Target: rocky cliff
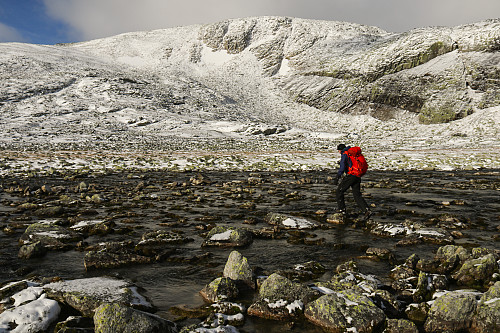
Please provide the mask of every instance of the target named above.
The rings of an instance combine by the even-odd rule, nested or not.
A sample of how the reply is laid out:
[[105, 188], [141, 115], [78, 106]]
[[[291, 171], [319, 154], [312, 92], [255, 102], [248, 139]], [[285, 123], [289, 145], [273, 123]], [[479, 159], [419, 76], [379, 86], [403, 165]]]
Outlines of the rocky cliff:
[[[145, 35], [129, 34], [119, 36], [104, 43], [120, 44], [127, 43], [132, 47], [113, 51], [115, 59], [127, 60], [141, 58], [155, 59], [156, 68], [187, 68], [199, 72], [200, 67], [206, 68], [208, 59], [215, 54], [225, 54], [225, 59], [207, 64], [213, 70], [245, 72], [242, 68], [248, 68], [252, 60], [258, 59], [258, 66], [252, 65], [251, 70], [270, 80], [293, 100], [323, 110], [347, 113], [367, 113], [381, 119], [388, 119], [401, 110], [418, 113], [421, 122], [426, 123], [446, 122], [464, 117], [479, 109], [500, 105], [500, 20], [492, 20], [453, 28], [433, 27], [395, 34], [386, 32], [378, 28], [342, 22], [317, 21], [280, 17], [258, 17], [223, 21], [215, 24], [151, 32]], [[214, 82], [214, 86], [220, 86], [213, 75], [205, 78], [205, 82]], [[146, 41], [152, 42], [156, 47], [142, 48]], [[86, 48], [97, 42], [91, 42], [76, 47]], [[208, 46], [212, 54], [206, 52]], [[230, 86], [235, 87], [233, 79]]]

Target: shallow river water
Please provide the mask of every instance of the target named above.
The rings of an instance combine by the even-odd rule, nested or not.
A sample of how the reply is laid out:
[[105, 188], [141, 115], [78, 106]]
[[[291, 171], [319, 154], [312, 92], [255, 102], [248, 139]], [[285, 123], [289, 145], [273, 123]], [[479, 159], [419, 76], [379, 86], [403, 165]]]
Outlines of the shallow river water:
[[[0, 224], [4, 230], [0, 235], [0, 283], [36, 275], [48, 277], [57, 276], [67, 279], [109, 275], [132, 280], [158, 309], [157, 314], [168, 319], [176, 319], [168, 308], [180, 305], [195, 307], [204, 304], [198, 292], [209, 282], [221, 275], [228, 257], [233, 248], [202, 247], [205, 232], [215, 225], [228, 225], [256, 229], [269, 228], [264, 218], [269, 212], [283, 213], [308, 218], [317, 222], [323, 227], [307, 232], [311, 242], [295, 241], [290, 232], [284, 231], [279, 239], [254, 238], [252, 245], [236, 249], [247, 257], [250, 264], [264, 272], [291, 268], [295, 265], [314, 260], [326, 266], [326, 273], [319, 280], [328, 280], [337, 265], [355, 258], [362, 273], [376, 275], [384, 282], [390, 283], [387, 274], [395, 263], [371, 260], [365, 254], [368, 247], [390, 249], [398, 261], [403, 261], [414, 252], [422, 258], [431, 257], [441, 244], [426, 242], [410, 246], [397, 246], [402, 237], [379, 237], [362, 228], [353, 228], [351, 224], [335, 225], [326, 222], [326, 215], [323, 211], [333, 212], [336, 207], [331, 171], [296, 172], [152, 172], [127, 171], [122, 173], [95, 174], [89, 173], [63, 173], [40, 177], [5, 177], [1, 179], [0, 198]], [[400, 223], [408, 221], [434, 227], [448, 215], [462, 224], [447, 231], [454, 231], [454, 243], [468, 247], [498, 248], [500, 217], [500, 170], [480, 170], [476, 171], [413, 171], [409, 172], [371, 171], [363, 179], [363, 193], [374, 213], [371, 219], [379, 223]], [[66, 251], [51, 251], [39, 259], [22, 260], [17, 258], [20, 237], [29, 224], [48, 219], [16, 208], [21, 203], [30, 202], [44, 206], [57, 205], [62, 195], [69, 199], [61, 216], [55, 219], [74, 221], [104, 219], [116, 222], [115, 232], [102, 236], [92, 236], [84, 240], [90, 245], [102, 242], [128, 240], [138, 241], [146, 231], [161, 229], [179, 230], [194, 241], [178, 246], [176, 253], [180, 259], [199, 254], [210, 254], [207, 260], [191, 263], [186, 260], [166, 260], [162, 262], [86, 272], [83, 263], [85, 252], [74, 248]], [[243, 332], [290, 332], [290, 327], [286, 324], [246, 316], [245, 325], [239, 329]], [[293, 330], [303, 332], [321, 332], [309, 323], [297, 323]], [[356, 208], [350, 192], [346, 195], [348, 210], [355, 214]], [[96, 193], [103, 201], [88, 200]], [[48, 192], [40, 193], [43, 185], [49, 188]], [[180, 324], [197, 322], [193, 319]]]

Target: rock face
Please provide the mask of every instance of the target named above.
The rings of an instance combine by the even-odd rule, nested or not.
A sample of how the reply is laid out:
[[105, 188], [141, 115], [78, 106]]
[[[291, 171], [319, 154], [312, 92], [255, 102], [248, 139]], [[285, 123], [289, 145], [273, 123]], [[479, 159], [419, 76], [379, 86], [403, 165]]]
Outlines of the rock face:
[[[339, 22], [316, 21], [282, 17], [258, 17], [252, 18], [229, 20], [200, 27], [197, 40], [186, 41], [192, 50], [190, 61], [195, 64], [201, 61], [203, 54], [200, 50], [205, 46], [215, 52], [220, 51], [230, 55], [250, 54], [260, 62], [263, 77], [273, 77], [276, 84], [295, 100], [323, 110], [351, 113], [372, 109], [375, 116], [385, 119], [402, 110], [419, 113], [421, 121], [427, 123], [445, 122], [469, 115], [476, 108], [484, 108], [500, 104], [500, 88], [497, 82], [499, 78], [500, 21], [493, 20], [452, 28], [425, 28], [397, 34], [388, 33], [378, 28]], [[167, 60], [168, 66], [179, 60], [172, 57]], [[176, 45], [171, 43], [171, 48], [175, 53]]]

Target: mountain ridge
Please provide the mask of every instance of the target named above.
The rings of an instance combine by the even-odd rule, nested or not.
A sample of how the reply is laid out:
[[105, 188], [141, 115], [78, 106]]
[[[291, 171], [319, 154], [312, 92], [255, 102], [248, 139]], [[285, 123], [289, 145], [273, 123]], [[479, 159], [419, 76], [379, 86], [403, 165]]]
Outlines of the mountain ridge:
[[[498, 145], [499, 83], [499, 19], [453, 28], [424, 28], [402, 33], [390, 33], [378, 28], [343, 22], [320, 21], [280, 17], [261, 17], [223, 21], [218, 23], [130, 33], [81, 43], [49, 46], [12, 43], [0, 43], [0, 105], [2, 116], [0, 144], [5, 149], [39, 149], [84, 149], [88, 147], [121, 149], [125, 147], [171, 149], [201, 146], [211, 149], [276, 149], [284, 143], [294, 149], [315, 149], [340, 140], [349, 140], [369, 146], [461, 148], [467, 146], [477, 147], [485, 143]], [[220, 140], [221, 144], [210, 144], [210, 140]], [[473, 137], [479, 130], [481, 139]]]

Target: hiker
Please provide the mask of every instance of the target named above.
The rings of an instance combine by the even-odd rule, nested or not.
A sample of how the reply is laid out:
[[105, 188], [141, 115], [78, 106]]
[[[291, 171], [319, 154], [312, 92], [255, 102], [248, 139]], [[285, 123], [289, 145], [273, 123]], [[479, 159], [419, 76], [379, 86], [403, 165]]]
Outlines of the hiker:
[[[364, 213], [363, 220], [367, 220], [371, 215], [372, 213], [362, 195], [360, 190], [361, 178], [366, 172], [368, 166], [363, 156], [359, 147], [354, 147], [352, 148], [343, 144], [338, 144], [337, 149], [341, 155], [339, 170], [333, 184], [338, 186], [336, 193], [336, 197], [338, 208], [337, 214], [338, 213], [342, 214], [342, 216], [346, 216], [346, 208], [344, 194], [350, 188], [352, 188], [353, 198]], [[346, 176], [342, 178], [339, 185], [339, 181], [345, 172]]]

